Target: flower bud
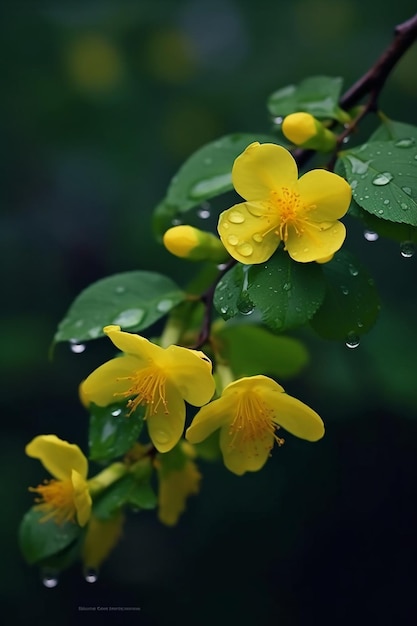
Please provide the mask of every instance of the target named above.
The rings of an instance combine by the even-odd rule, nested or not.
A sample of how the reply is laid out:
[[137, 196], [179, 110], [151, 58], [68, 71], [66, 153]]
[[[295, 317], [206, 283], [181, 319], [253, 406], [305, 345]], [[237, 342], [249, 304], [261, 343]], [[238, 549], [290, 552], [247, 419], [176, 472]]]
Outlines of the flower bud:
[[321, 122], [308, 113], [302, 112], [298, 112], [286, 116], [282, 123], [282, 131], [286, 138], [294, 144], [303, 148], [311, 149], [326, 152], [331, 151], [336, 148], [337, 139], [335, 134], [324, 126]]
[[179, 257], [194, 261], [201, 261], [206, 260], [218, 263], [224, 262], [228, 257], [227, 252], [220, 240], [213, 234], [188, 225], [181, 225], [170, 228], [166, 231], [163, 237], [163, 242], [168, 251]]

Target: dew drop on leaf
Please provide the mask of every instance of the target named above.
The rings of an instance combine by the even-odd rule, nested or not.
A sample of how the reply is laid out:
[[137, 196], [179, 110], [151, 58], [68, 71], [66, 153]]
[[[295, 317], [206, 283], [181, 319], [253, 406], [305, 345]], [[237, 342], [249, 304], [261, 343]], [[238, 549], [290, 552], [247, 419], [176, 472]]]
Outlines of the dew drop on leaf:
[[393, 179], [393, 175], [391, 173], [387, 172], [383, 172], [383, 173], [378, 174], [372, 181], [373, 184], [377, 186], [382, 186], [386, 185]]

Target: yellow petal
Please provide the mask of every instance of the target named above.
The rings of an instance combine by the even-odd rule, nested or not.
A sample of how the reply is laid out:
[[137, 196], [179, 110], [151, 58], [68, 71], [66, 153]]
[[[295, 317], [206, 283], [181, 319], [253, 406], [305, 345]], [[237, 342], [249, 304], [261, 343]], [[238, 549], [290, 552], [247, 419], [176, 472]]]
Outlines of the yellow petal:
[[119, 540], [122, 530], [124, 519], [123, 513], [118, 512], [115, 516], [109, 519], [102, 520], [92, 516], [88, 526], [82, 554], [84, 564], [86, 568], [98, 569], [102, 563], [108, 556]]
[[[303, 223], [303, 233], [297, 234], [293, 229], [289, 229], [288, 238], [286, 242], [286, 249], [291, 257], [298, 262], [310, 262], [329, 257], [339, 250], [343, 244], [346, 234], [345, 226], [340, 222], [336, 221], [329, 228], [327, 223], [323, 225], [306, 222]], [[322, 225], [327, 228], [321, 230]]]
[[228, 426], [224, 426], [220, 432], [220, 446], [223, 456], [225, 466], [232, 472], [238, 475], [241, 475], [248, 471], [258, 471], [264, 466], [270, 454], [274, 441], [272, 434], [265, 435], [263, 439], [254, 439], [238, 440], [230, 436]]
[[121, 394], [128, 391], [132, 385], [132, 381], [127, 378], [131, 376], [141, 367], [141, 361], [133, 356], [121, 356], [105, 363], [92, 372], [81, 384], [81, 395], [85, 402], [88, 400], [88, 404], [92, 402], [100, 406], [105, 406], [123, 400]]
[[75, 470], [72, 470], [71, 477], [74, 493], [74, 502], [77, 513], [77, 519], [78, 523], [82, 528], [87, 523], [91, 515], [92, 501], [86, 481], [80, 473]]
[[197, 351], [174, 345], [172, 345], [163, 351], [157, 363], [187, 402], [195, 406], [201, 406], [207, 403], [213, 396], [215, 389], [215, 383], [212, 373], [212, 365], [210, 360], [203, 352]]
[[125, 332], [120, 330], [120, 326], [113, 325], [109, 326], [106, 326], [103, 330], [117, 348], [126, 354], [133, 355], [140, 361], [143, 366], [147, 365], [157, 357], [163, 349], [141, 336], [136, 334]]
[[171, 526], [175, 525], [186, 507], [186, 501], [189, 496], [198, 493], [201, 479], [201, 475], [197, 467], [193, 461], [187, 460], [183, 468], [177, 471], [173, 471], [162, 477], [160, 473], [160, 481], [158, 497], [159, 506], [158, 509], [158, 517], [160, 521], [166, 525]]
[[267, 200], [271, 190], [283, 187], [291, 187], [295, 184], [298, 174], [297, 164], [288, 150], [275, 144], [267, 143], [261, 144], [254, 142], [235, 160], [232, 172], [232, 180], [237, 193], [248, 201]]
[[218, 230], [222, 243], [232, 257], [244, 264], [255, 264], [262, 263], [269, 259], [278, 247], [281, 238], [275, 233], [279, 225], [277, 213], [269, 210], [266, 204], [240, 203], [223, 212], [219, 217]]
[[308, 217], [317, 222], [331, 221], [339, 219], [345, 215], [349, 207], [352, 193], [349, 185], [345, 179], [334, 173], [321, 169], [316, 169], [308, 172], [301, 177], [298, 182], [298, 189], [303, 205], [315, 207], [309, 212]]
[[25, 450], [26, 454], [30, 457], [39, 459], [46, 470], [54, 477], [59, 480], [70, 479], [72, 470], [76, 470], [82, 478], [86, 479], [88, 471], [88, 463], [87, 459], [77, 445], [68, 443], [69, 442], [60, 439], [55, 435], [40, 435], [36, 437], [26, 446]]
[[274, 413], [274, 421], [288, 432], [300, 438], [310, 441], [316, 441], [322, 438], [325, 432], [323, 421], [317, 413], [307, 405], [295, 398], [285, 393], [281, 393], [270, 388], [265, 388], [263, 392], [263, 398], [265, 402]]
[[178, 390], [172, 384], [167, 383], [165, 392], [166, 406], [166, 410], [163, 403], [158, 404], [155, 411], [148, 407], [146, 418], [148, 428], [148, 432], [153, 444], [159, 452], [164, 453], [169, 451], [177, 444], [183, 433], [185, 421], [185, 404]]
[[233, 410], [236, 403], [236, 396], [230, 393], [228, 396], [219, 398], [211, 402], [198, 411], [186, 433], [186, 439], [193, 444], [200, 443], [208, 437], [215, 431], [231, 421], [233, 414]]

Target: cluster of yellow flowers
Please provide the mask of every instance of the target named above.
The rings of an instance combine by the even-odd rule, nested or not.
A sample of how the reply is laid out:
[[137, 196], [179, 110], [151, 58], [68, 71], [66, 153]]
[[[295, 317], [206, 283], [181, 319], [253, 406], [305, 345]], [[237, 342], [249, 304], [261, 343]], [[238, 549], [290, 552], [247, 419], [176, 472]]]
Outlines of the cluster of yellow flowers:
[[[286, 393], [278, 383], [263, 374], [238, 379], [217, 390], [211, 361], [203, 352], [175, 345], [163, 348], [138, 335], [122, 331], [119, 326], [109, 325], [103, 330], [121, 353], [92, 372], [81, 384], [80, 396], [85, 406], [93, 404], [103, 407], [125, 400], [131, 413], [139, 406], [146, 406], [145, 423], [155, 453], [152, 458], [159, 480], [159, 519], [169, 525], [176, 523], [188, 496], [198, 492], [201, 476], [195, 462], [194, 444], [198, 444], [219, 430], [219, 444], [225, 466], [236, 475], [260, 470], [265, 464], [275, 443], [280, 446], [284, 441], [276, 432], [281, 428], [307, 441], [318, 441], [324, 434], [324, 425], [318, 414], [304, 403]], [[227, 253], [243, 264], [266, 262], [282, 242], [289, 255], [297, 262], [327, 262], [342, 245], [345, 237], [345, 228], [339, 220], [347, 211], [351, 196], [350, 187], [343, 178], [324, 170], [312, 170], [298, 179], [297, 163], [287, 150], [277, 145], [253, 143], [235, 161], [232, 172], [235, 189], [246, 200], [221, 213], [218, 225], [220, 240], [211, 235], [207, 237], [191, 227], [172, 228], [166, 233], [165, 244], [175, 255], [200, 260], [205, 249], [217, 261]], [[26, 446], [26, 455], [39, 459], [53, 479], [31, 490], [37, 493], [37, 505], [45, 514], [44, 519], [54, 518], [58, 524], [74, 519], [81, 527], [89, 523], [85, 551], [88, 563], [97, 566], [118, 539], [123, 521], [121, 514], [106, 523], [92, 516], [92, 500], [96, 492], [118, 476], [108, 469], [106, 477], [88, 479], [88, 461], [79, 448], [53, 435], [39, 435]], [[185, 449], [186, 461], [178, 470], [165, 472], [159, 459], [178, 445]], [[186, 428], [186, 403], [199, 408], [190, 425]]]

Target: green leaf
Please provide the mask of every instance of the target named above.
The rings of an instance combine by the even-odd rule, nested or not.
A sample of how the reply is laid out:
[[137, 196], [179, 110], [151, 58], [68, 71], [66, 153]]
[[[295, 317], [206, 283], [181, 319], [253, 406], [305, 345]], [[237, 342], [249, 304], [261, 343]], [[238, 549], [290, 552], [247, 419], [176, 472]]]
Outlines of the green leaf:
[[214, 302], [215, 307], [224, 319], [228, 319], [240, 313], [249, 314], [256, 308], [260, 314], [263, 322], [272, 330], [281, 332], [304, 325], [314, 314], [321, 304], [325, 294], [325, 286], [320, 265], [313, 263], [298, 263], [292, 260], [287, 253], [280, 248], [267, 263], [249, 266], [236, 265], [220, 280], [215, 291]]
[[32, 507], [24, 516], [19, 528], [19, 543], [21, 551], [26, 561], [30, 564], [38, 563], [45, 560], [70, 547], [80, 536], [83, 530], [76, 523], [68, 522], [62, 524], [58, 524], [52, 519], [41, 521], [45, 516], [45, 512]]
[[320, 119], [339, 119], [341, 115], [339, 104], [340, 95], [343, 83], [342, 77], [313, 76], [304, 80], [297, 85], [290, 85], [276, 91], [269, 97], [267, 104], [270, 113], [274, 116], [284, 117], [292, 113], [299, 112], [306, 112]]
[[232, 167], [235, 159], [247, 146], [256, 141], [276, 143], [276, 138], [268, 135], [249, 133], [236, 133], [231, 135], [227, 135], [202, 147], [190, 156], [172, 179], [165, 197], [155, 210], [153, 222], [154, 230], [157, 236], [161, 237], [167, 229], [173, 225], [173, 220], [205, 201], [233, 189], [231, 177]]
[[409, 242], [417, 243], [417, 227], [414, 227], [408, 224], [392, 222], [378, 218], [378, 217], [365, 211], [353, 201], [349, 210], [350, 215], [361, 220], [368, 231], [375, 232], [382, 237], [405, 244]]
[[370, 142], [380, 141], [384, 141], [404, 139], [412, 138], [417, 139], [417, 127], [412, 125], [384, 118], [382, 123], [370, 137]]
[[172, 308], [185, 299], [185, 294], [170, 278], [154, 272], [140, 271], [132, 271], [111, 276], [100, 280], [86, 288], [74, 301], [63, 320], [59, 324], [57, 332], [54, 338], [56, 342], [69, 341], [76, 343], [93, 339], [103, 336], [103, 327], [112, 324], [120, 325], [122, 329], [136, 332], [150, 326], [169, 312]]
[[417, 153], [416, 140], [411, 137], [395, 140], [370, 142], [351, 150], [340, 153], [340, 158], [344, 165], [347, 179], [351, 187], [354, 200], [364, 209], [382, 219], [417, 226]]
[[331, 261], [323, 265], [323, 273], [327, 283], [325, 299], [322, 305], [310, 322], [313, 329], [321, 336], [328, 339], [338, 339], [347, 340], [366, 333], [374, 324], [377, 318], [380, 306], [378, 294], [373, 281], [366, 270], [352, 254], [345, 250], [340, 250]]
[[129, 410], [126, 401], [105, 407], [100, 407], [94, 404], [90, 406], [89, 445], [90, 452], [89, 459], [96, 461], [110, 461], [126, 453], [133, 445], [136, 442], [143, 427], [144, 417], [146, 408], [142, 406], [138, 406], [136, 410], [129, 414]]
[[236, 377], [249, 376], [260, 374], [268, 375], [279, 378], [288, 378], [298, 374], [303, 367], [307, 364], [309, 356], [307, 350], [301, 342], [293, 338], [275, 335], [263, 328], [255, 325], [229, 324], [224, 326], [214, 333], [220, 356], [229, 365]]
[[93, 507], [94, 515], [100, 519], [109, 519], [119, 510], [126, 505], [131, 505], [138, 508], [150, 509], [156, 507], [156, 496], [151, 494], [152, 490], [149, 482], [150, 475], [139, 480], [132, 474], [127, 474], [109, 487], [94, 503]]

